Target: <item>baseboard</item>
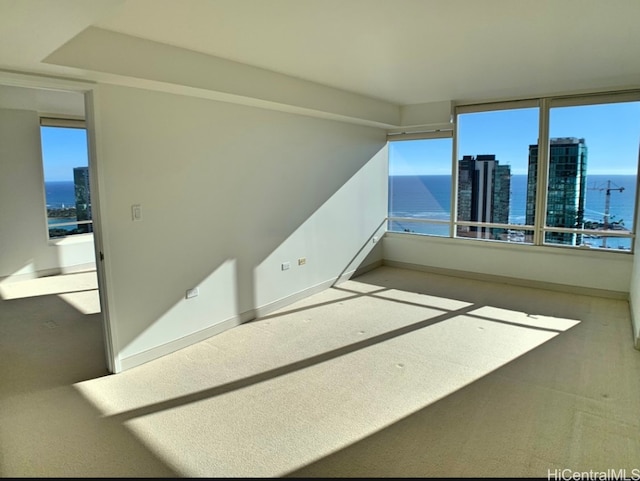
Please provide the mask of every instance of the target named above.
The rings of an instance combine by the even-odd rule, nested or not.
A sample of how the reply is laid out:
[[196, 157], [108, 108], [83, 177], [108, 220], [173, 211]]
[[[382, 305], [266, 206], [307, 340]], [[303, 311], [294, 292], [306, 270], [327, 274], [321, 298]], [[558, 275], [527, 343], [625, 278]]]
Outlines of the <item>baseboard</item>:
[[90, 262], [71, 266], [50, 268], [48, 269], [42, 269], [21, 274], [14, 274], [0, 277], [0, 282], [8, 281], [12, 282], [37, 279], [40, 278], [66, 274], [70, 274], [89, 271], [96, 270], [96, 266], [95, 262]]
[[372, 270], [382, 266], [383, 264], [383, 260], [378, 260], [363, 266], [359, 266], [353, 273], [351, 277], [354, 278]]
[[635, 349], [640, 350], [640, 326], [637, 325], [638, 320], [634, 313], [635, 312], [634, 307], [633, 297], [630, 297], [629, 302], [629, 307], [631, 322], [632, 337]]
[[627, 292], [609, 290], [576, 286], [510, 277], [484, 273], [480, 273], [428, 266], [410, 263], [387, 260], [383, 260], [382, 265], [387, 266], [417, 270], [437, 274], [470, 279], [534, 288], [583, 295], [623, 300], [629, 300], [629, 293]]
[[161, 345], [140, 353], [129, 356], [120, 360], [120, 372], [124, 371], [154, 360], [207, 339], [239, 325], [259, 318], [267, 315], [316, 293], [318, 293], [329, 288], [334, 284], [334, 280], [328, 280], [255, 309], [249, 310], [207, 328], [170, 342]]
[[68, 274], [89, 271], [96, 270], [96, 262], [89, 262], [91, 263], [86, 263], [62, 268], [62, 274]]
[[[315, 285], [252, 310], [247, 311], [202, 330], [192, 334], [120, 360], [120, 372], [151, 361], [189, 346], [244, 323], [263, 317], [305, 298], [322, 291], [356, 276], [382, 266], [396, 267], [456, 277], [493, 282], [586, 295], [628, 300], [628, 293], [622, 292], [573, 286], [521, 279], [482, 273], [476, 273], [387, 260], [379, 260], [344, 274], [336, 280], [328, 280]], [[635, 338], [635, 347], [640, 350], [640, 338]]]
[[334, 285], [334, 280], [328, 280], [302, 290], [296, 293], [286, 296], [285, 297], [262, 306], [251, 311], [252, 315], [251, 319], [259, 318], [272, 313], [293, 303], [306, 298], [312, 295], [323, 291]]
[[182, 349], [221, 333], [233, 327], [237, 326], [250, 319], [245, 320], [241, 314], [228, 319], [200, 331], [156, 347], [143, 352], [120, 359], [120, 372], [130, 369], [154, 360]]

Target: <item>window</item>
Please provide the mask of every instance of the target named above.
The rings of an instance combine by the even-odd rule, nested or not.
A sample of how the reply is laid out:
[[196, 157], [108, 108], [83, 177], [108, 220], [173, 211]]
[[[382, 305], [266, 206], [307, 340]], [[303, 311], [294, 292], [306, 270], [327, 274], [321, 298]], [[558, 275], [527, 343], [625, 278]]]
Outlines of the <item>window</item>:
[[388, 230], [398, 232], [406, 232], [444, 236], [449, 236], [451, 212], [451, 169], [452, 141], [450, 133], [443, 133], [444, 138], [437, 137], [428, 139], [393, 141], [389, 146], [389, 211]]
[[87, 143], [87, 132], [83, 121], [42, 118], [41, 123], [41, 137], [47, 222], [49, 238], [54, 238], [93, 232], [92, 222]]
[[458, 111], [457, 186], [457, 217], [456, 236], [461, 237], [524, 243], [533, 243], [535, 203], [527, 199], [527, 185], [531, 178], [529, 156], [530, 149], [537, 146], [539, 119], [539, 109], [536, 102], [501, 105], [494, 110], [480, 110], [472, 107]]
[[562, 100], [552, 101], [550, 105], [549, 122], [549, 141], [546, 210], [544, 243], [555, 244], [631, 251], [634, 229], [638, 158], [638, 136], [640, 132], [640, 101], [614, 102], [603, 103], [597, 98], [585, 99], [583, 104]]
[[[397, 140], [389, 135], [389, 231], [521, 244], [587, 248], [631, 252], [635, 235], [636, 195], [640, 130], [640, 92], [603, 95], [539, 99], [482, 105], [459, 106], [456, 110], [455, 147], [452, 152], [451, 139]], [[441, 149], [437, 142], [449, 142], [448, 147]]]

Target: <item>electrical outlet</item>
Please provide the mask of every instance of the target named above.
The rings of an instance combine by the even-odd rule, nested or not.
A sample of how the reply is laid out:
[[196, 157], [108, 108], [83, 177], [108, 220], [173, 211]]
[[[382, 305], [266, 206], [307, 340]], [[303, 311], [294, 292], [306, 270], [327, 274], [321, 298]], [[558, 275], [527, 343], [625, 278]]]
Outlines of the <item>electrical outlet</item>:
[[306, 264], [306, 257], [302, 257], [298, 259], [298, 265], [301, 266]]
[[290, 269], [290, 262], [285, 262], [281, 264], [281, 268], [283, 271], [286, 270]]
[[195, 297], [199, 295], [199, 291], [197, 287], [189, 289], [186, 292], [186, 299], [194, 298]]
[[131, 206], [132, 220], [135, 221], [140, 221], [142, 220], [142, 216], [141, 205], [139, 204], [135, 204]]

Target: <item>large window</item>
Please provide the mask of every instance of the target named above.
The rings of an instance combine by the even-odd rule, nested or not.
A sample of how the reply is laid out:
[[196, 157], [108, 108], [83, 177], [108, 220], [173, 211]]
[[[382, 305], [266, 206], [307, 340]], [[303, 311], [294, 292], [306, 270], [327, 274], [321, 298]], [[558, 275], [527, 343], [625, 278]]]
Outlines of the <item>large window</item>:
[[533, 243], [535, 202], [527, 198], [527, 187], [531, 178], [529, 170], [529, 153], [532, 147], [537, 147], [539, 122], [539, 110], [537, 102], [510, 104], [508, 109], [482, 110], [472, 107], [458, 110], [458, 144], [456, 164], [457, 172], [457, 219], [456, 236], [461, 237], [524, 243]]
[[635, 215], [638, 160], [638, 142], [640, 130], [640, 101], [601, 103], [577, 105], [565, 100], [551, 102], [549, 118], [549, 141], [545, 232], [544, 243], [625, 250], [631, 251]]
[[545, 245], [631, 252], [635, 230], [636, 195], [640, 131], [640, 92], [605, 95], [543, 99], [457, 107], [453, 149], [451, 139], [421, 139], [396, 141], [390, 136], [389, 163], [389, 231], [535, 245]]
[[47, 226], [50, 238], [93, 232], [92, 222], [87, 143], [87, 134], [83, 121], [52, 119], [41, 119], [41, 137], [47, 219]]

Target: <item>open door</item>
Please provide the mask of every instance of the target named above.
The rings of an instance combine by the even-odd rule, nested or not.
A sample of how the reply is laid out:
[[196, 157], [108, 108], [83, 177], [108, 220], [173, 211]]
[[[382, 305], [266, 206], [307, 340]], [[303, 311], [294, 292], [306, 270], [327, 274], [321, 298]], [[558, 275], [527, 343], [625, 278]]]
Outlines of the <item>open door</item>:
[[102, 315], [106, 361], [109, 372], [115, 373], [120, 371], [119, 362], [114, 349], [114, 337], [115, 333], [110, 322], [108, 287], [105, 257], [104, 238], [101, 219], [103, 211], [100, 202], [100, 188], [102, 177], [100, 173], [97, 136], [98, 125], [96, 111], [96, 98], [94, 90], [85, 91], [85, 106], [88, 140], [88, 147], [93, 210], [94, 242], [100, 301]]

